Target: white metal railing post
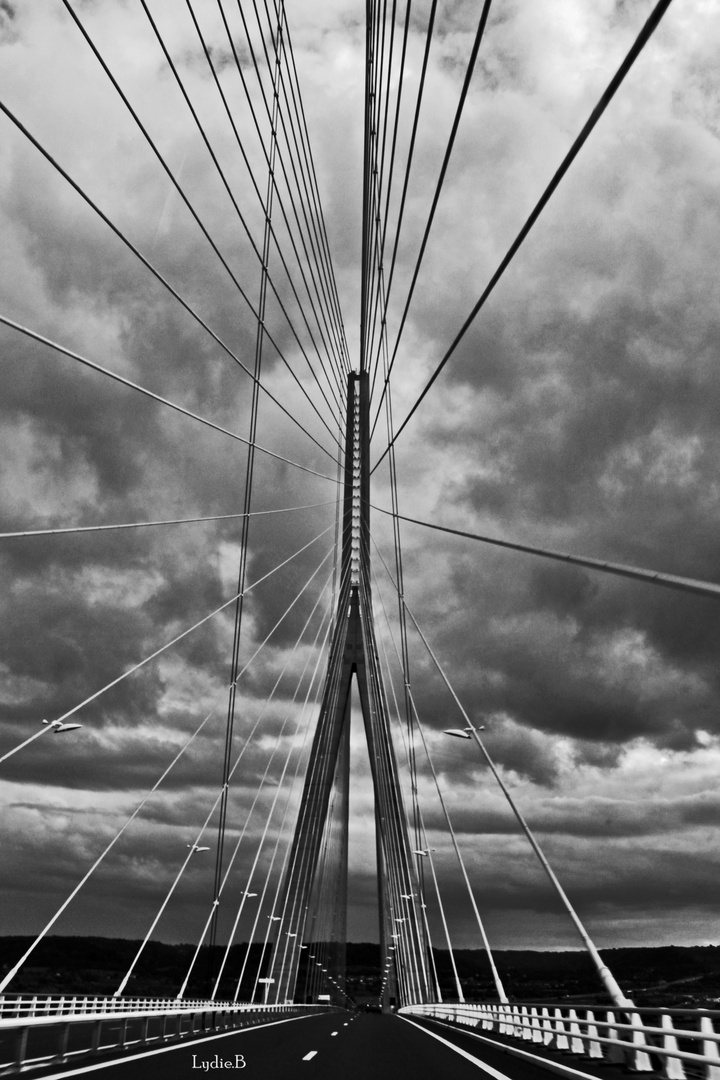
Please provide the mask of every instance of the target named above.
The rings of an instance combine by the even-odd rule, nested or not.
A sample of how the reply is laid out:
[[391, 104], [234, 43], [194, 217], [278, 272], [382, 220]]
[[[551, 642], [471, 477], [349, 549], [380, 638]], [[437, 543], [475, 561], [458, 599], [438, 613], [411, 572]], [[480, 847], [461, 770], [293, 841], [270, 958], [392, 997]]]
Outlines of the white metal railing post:
[[[633, 1053], [632, 1068], [638, 1072], [653, 1072], [653, 1066], [648, 1054], [643, 1050], [635, 1050]], [[633, 1029], [632, 1036], [632, 1042], [634, 1046], [646, 1046], [646, 1041], [644, 1033], [638, 1029], [642, 1028], [642, 1020], [637, 1012], [633, 1012], [630, 1016], [630, 1023]]]
[[543, 1044], [547, 1046], [554, 1040], [554, 1032], [548, 1008], [542, 1007]]
[[586, 1013], [587, 1055], [592, 1058], [603, 1059], [603, 1054], [602, 1047], [598, 1039], [598, 1032], [593, 1011], [588, 1009]]
[[[663, 1048], [673, 1053], [678, 1052], [678, 1043], [674, 1031], [672, 1016], [662, 1012], [661, 1017], [661, 1025], [666, 1033], [663, 1037]], [[663, 1075], [669, 1080], [685, 1080], [686, 1075], [682, 1061], [673, 1056], [666, 1056], [663, 1061]]]
[[512, 1006], [512, 1033], [517, 1037], [523, 1037], [523, 1024], [520, 1007], [517, 1005]]
[[70, 1022], [68, 1021], [60, 1026], [60, 1034], [58, 1056], [56, 1060], [60, 1063], [64, 1062], [66, 1058], [69, 1039], [70, 1027]]
[[16, 1071], [21, 1071], [25, 1061], [27, 1047], [28, 1029], [26, 1025], [19, 1028], [16, 1039], [15, 1052], [15, 1057]]
[[101, 1019], [97, 1019], [93, 1026], [91, 1044], [91, 1053], [97, 1053], [100, 1047], [101, 1033], [102, 1025], [103, 1021]]
[[[704, 1076], [704, 1080], [720, 1080], [720, 1055], [717, 1042], [713, 1039], [705, 1038], [702, 1044], [703, 1049], [702, 1051], [706, 1061]], [[703, 1035], [716, 1035], [711, 1016], [701, 1016], [700, 1021], [700, 1030]]]
[[563, 1015], [561, 1009], [555, 1008], [554, 1012], [555, 1018], [555, 1047], [560, 1050], [565, 1050], [569, 1049], [569, 1042], [567, 1037], [565, 1025], [563, 1021]]
[[[612, 1040], [611, 1044], [608, 1051], [608, 1058], [612, 1063], [625, 1065], [626, 1061], [626, 1050], [621, 1044], [620, 1037], [617, 1029], [611, 1026], [607, 1027], [607, 1037]], [[613, 1025], [616, 1021], [614, 1012], [608, 1011], [606, 1015], [606, 1021], [609, 1025]]]
[[581, 1032], [576, 1009], [570, 1009], [568, 1019], [569, 1019], [570, 1045], [571, 1052], [582, 1055], [585, 1053], [585, 1045], [581, 1036]]
[[528, 1041], [532, 1040], [532, 1031], [529, 1013], [527, 1006], [522, 1006], [521, 1011], [520, 1009], [522, 1037], [524, 1041]]

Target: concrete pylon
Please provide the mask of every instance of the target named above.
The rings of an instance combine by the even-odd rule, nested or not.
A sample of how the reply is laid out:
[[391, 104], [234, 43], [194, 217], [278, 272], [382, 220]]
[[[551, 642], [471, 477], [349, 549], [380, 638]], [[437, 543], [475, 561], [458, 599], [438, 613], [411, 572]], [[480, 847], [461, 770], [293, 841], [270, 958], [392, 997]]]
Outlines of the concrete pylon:
[[[356, 679], [366, 735], [374, 789], [382, 967], [390, 957], [384, 1003], [410, 1004], [431, 999], [430, 963], [415, 863], [412, 853], [376, 643], [371, 602], [369, 531], [369, 422], [368, 375], [349, 374], [346, 424], [342, 546], [338, 596], [322, 701], [313, 742], [298, 817], [278, 907], [278, 934], [269, 974], [273, 980], [271, 998], [280, 1003], [295, 999], [300, 953], [299, 949], [309, 925], [310, 908], [332, 787], [349, 783], [349, 755], [344, 752], [349, 735], [352, 679]], [[340, 904], [347, 905], [347, 838], [345, 834], [333, 893]], [[333, 966], [344, 969], [344, 948], [338, 948]], [[343, 911], [334, 926], [345, 925]], [[340, 992], [330, 983], [332, 997]]]

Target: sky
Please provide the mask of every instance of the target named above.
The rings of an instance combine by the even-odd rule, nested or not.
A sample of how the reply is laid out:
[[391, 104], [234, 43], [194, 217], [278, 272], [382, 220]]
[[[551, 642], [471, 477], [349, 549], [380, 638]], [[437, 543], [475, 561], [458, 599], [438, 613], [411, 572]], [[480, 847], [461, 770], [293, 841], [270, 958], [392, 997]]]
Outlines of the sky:
[[[676, 0], [566, 177], [396, 446], [400, 513], [463, 530], [713, 582], [718, 573], [720, 150], [720, 13], [708, 0]], [[598, 946], [720, 944], [717, 900], [720, 744], [717, 601], [574, 568], [404, 524], [405, 598], [574, 905]], [[263, 214], [185, 5], [161, 0], [148, 5], [224, 171], [233, 206], [140, 5], [113, 0], [76, 0], [72, 5], [233, 272], [231, 277], [187, 210], [61, 0], [0, 0], [0, 100], [213, 331], [195, 320], [5, 115], [0, 116], [0, 315], [246, 438], [251, 398], [256, 323], [233, 278], [257, 305], [261, 271], [244, 226], [261, 249]], [[80, 730], [41, 737], [2, 764], [2, 934], [38, 933], [204, 720], [199, 733], [52, 930], [142, 938], [209, 814], [211, 845], [221, 770], [233, 629], [233, 604], [72, 715]], [[287, 411], [261, 393], [258, 443], [322, 476], [258, 453], [251, 509], [281, 511], [252, 518], [243, 627], [235, 745], [228, 845], [242, 837], [222, 907], [221, 932], [227, 934], [241, 890], [264, 880], [293, 774], [283, 837], [297, 801], [317, 707], [331, 597], [339, 413], [330, 411], [301, 352], [316, 356], [275, 248], [265, 324], [286, 361], [266, 342], [261, 380]], [[647, 0], [498, 0], [493, 4], [392, 376], [392, 412], [398, 427], [500, 262], [652, 10]], [[0, 755], [84, 701], [235, 595], [241, 524], [229, 520], [120, 531], [0, 540]], [[0, 327], [2, 532], [240, 513], [247, 452], [242, 443], [176, 413], [9, 326]], [[410, 678], [424, 731], [492, 945], [501, 948], [576, 948], [579, 942], [489, 772], [469, 745], [441, 734], [463, 722], [417, 635], [410, 631]], [[359, 363], [364, 4], [296, 1], [287, 10], [352, 365]], [[477, 25], [478, 4], [440, 0], [388, 311], [390, 345], [395, 338]], [[372, 792], [361, 724], [353, 719], [349, 937], [377, 938]], [[455, 945], [479, 948], [477, 927], [452, 851], [427, 761], [418, 751], [419, 797]], [[215, 3], [193, 0], [249, 162], [264, 193], [266, 167]], [[212, 898], [212, 854], [196, 854], [154, 934], [166, 941], [196, 941]], [[389, 216], [394, 233], [430, 4], [413, 4]], [[380, 558], [375, 559], [376, 626], [397, 695], [397, 600]], [[248, 82], [255, 78], [235, 5], [224, 4]], [[393, 560], [390, 520], [374, 512], [373, 536], [384, 559]], [[387, 458], [373, 475], [373, 503], [390, 508]], [[298, 265], [276, 205], [277, 236], [300, 292]], [[322, 346], [315, 364], [329, 398], [333, 376]], [[276, 807], [253, 879], [248, 875], [273, 802]], [[388, 443], [384, 415], [373, 438], [373, 462]], [[443, 945], [435, 898], [428, 898], [434, 944]], [[398, 725], [393, 719], [405, 796], [409, 778]], [[250, 934], [255, 911], [248, 902], [238, 937]], [[395, 44], [399, 48], [405, 9], [399, 3]], [[265, 927], [272, 885], [257, 925]]]

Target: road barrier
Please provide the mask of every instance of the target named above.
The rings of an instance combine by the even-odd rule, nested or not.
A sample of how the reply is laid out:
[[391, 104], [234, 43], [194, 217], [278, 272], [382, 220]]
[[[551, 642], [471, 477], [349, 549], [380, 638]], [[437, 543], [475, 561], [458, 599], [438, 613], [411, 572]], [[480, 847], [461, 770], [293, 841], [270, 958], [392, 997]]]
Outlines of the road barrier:
[[474, 1035], [495, 1033], [505, 1040], [519, 1040], [540, 1049], [544, 1048], [597, 1061], [621, 1065], [633, 1072], [645, 1072], [673, 1080], [720, 1080], [720, 1010], [633, 1008], [628, 1010], [561, 1004], [437, 1003], [403, 1007], [399, 1015], [429, 1019], [472, 1029]]
[[0, 1076], [12, 1075], [42, 1066], [61, 1064], [83, 1057], [194, 1039], [266, 1023], [277, 1017], [304, 1016], [335, 1011], [337, 1007], [324, 1005], [269, 1005], [196, 1000], [158, 999], [87, 996], [13, 996], [0, 997]]

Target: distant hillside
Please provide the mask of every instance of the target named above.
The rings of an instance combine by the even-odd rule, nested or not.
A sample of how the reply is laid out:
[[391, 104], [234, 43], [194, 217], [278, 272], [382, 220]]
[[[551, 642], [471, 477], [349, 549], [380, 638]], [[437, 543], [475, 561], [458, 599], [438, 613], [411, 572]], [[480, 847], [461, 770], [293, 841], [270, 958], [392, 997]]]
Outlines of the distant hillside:
[[[622, 986], [638, 1005], [716, 1006], [720, 998], [720, 946], [633, 948], [602, 950], [604, 958]], [[49, 937], [42, 942], [10, 987], [10, 992], [90, 994], [110, 994], [116, 989], [138, 950], [140, 941], [91, 937]], [[584, 951], [558, 952], [526, 951], [496, 951], [493, 956], [510, 1000], [558, 1000], [576, 997], [601, 1002], [603, 998], [593, 966]], [[146, 947], [125, 993], [155, 996], [175, 996], [191, 963], [195, 947], [189, 944], [171, 945], [152, 940]], [[360, 1001], [376, 997], [380, 986], [380, 949], [377, 943], [347, 943], [348, 992]], [[486, 954], [478, 950], [456, 950], [455, 958], [464, 994], [469, 999], [495, 998], [495, 991]], [[248, 946], [240, 942], [231, 949], [219, 996], [233, 998]], [[31, 943], [30, 937], [1, 937], [0, 942], [0, 970], [6, 973]], [[206, 947], [200, 951], [186, 996], [206, 996], [210, 957]], [[434, 958], [443, 997], [451, 1000], [455, 995], [455, 983], [447, 950], [434, 950]], [[249, 1000], [262, 952], [262, 945], [252, 944], [239, 997]], [[223, 950], [217, 949], [213, 969], [217, 970]], [[264, 974], [270, 959], [267, 952], [262, 963]]]
[[[626, 948], [601, 950], [603, 958], [624, 990], [639, 1005], [716, 1006], [720, 996], [720, 946], [663, 946], [652, 948]], [[604, 1001], [595, 969], [584, 950], [560, 952], [522, 951], [494, 951], [495, 960], [509, 998], [519, 1000], [561, 999], [576, 997]], [[483, 952], [472, 950], [458, 950], [455, 955], [459, 974], [466, 996], [493, 996], [493, 986], [487, 958]], [[438, 953], [438, 965], [442, 987], [448, 982], [449, 953]]]

